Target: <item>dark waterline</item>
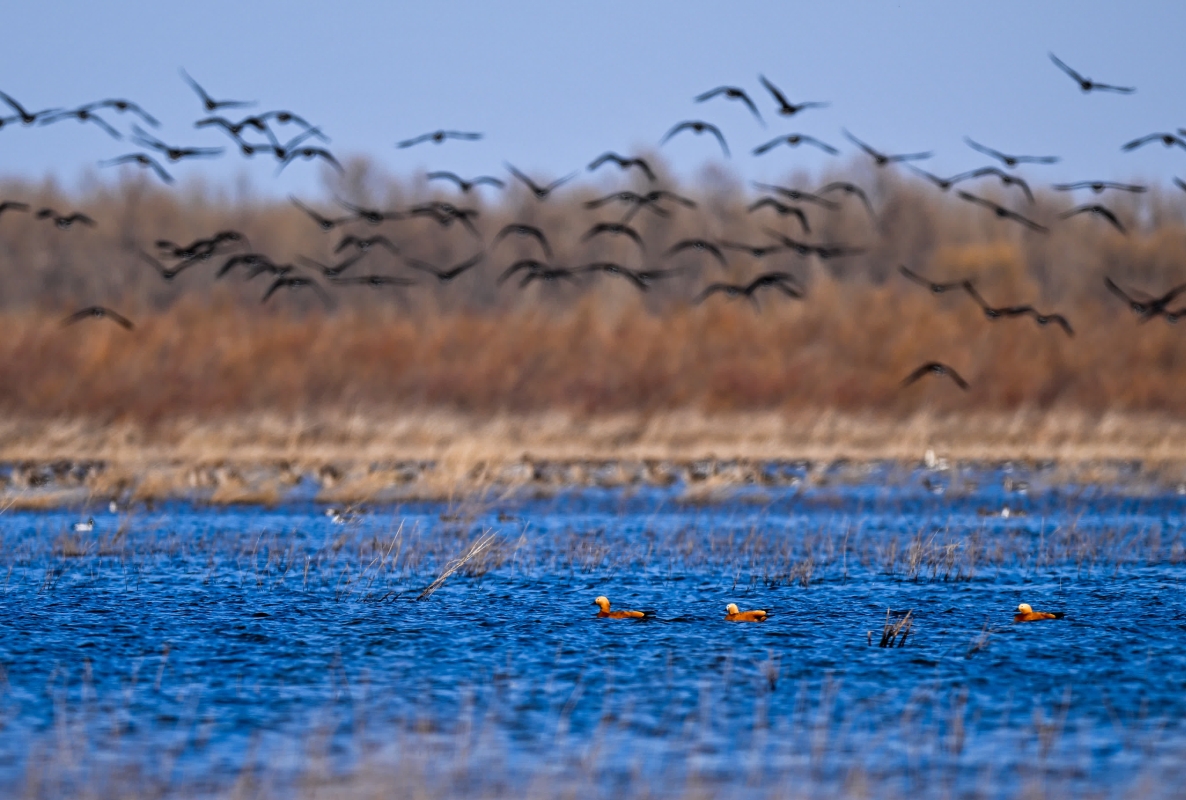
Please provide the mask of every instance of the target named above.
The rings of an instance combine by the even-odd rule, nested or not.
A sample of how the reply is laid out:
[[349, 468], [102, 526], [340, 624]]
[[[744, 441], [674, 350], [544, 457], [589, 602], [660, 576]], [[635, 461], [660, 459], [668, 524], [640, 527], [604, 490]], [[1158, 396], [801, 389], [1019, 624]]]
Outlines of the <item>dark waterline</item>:
[[[468, 770], [460, 789], [514, 792], [539, 776], [576, 769], [596, 742], [595, 794], [684, 794], [692, 778], [732, 793], [761, 792], [806, 775], [821, 790], [850, 786], [854, 768], [883, 794], [1011, 796], [1037, 773], [1046, 787], [1117, 794], [1181, 773], [1186, 705], [1183, 497], [1156, 485], [1060, 486], [1011, 470], [898, 472], [874, 466], [860, 481], [743, 492], [716, 503], [687, 503], [681, 486], [633, 491], [592, 490], [455, 505], [422, 504], [370, 509], [346, 526], [332, 523], [321, 506], [300, 497], [279, 508], [168, 506], [124, 512], [5, 512], [0, 517], [0, 666], [0, 789], [28, 791], [31, 783], [114, 781], [115, 774], [167, 793], [221, 793], [247, 772], [267, 774], [280, 793], [303, 772], [313, 739], [343, 782], [363, 763], [384, 763], [445, 743]], [[495, 545], [422, 603], [415, 596], [480, 533], [497, 532]], [[880, 649], [875, 644], [888, 608], [914, 611], [915, 629], [905, 648]], [[619, 607], [656, 608], [656, 619], [625, 623], [593, 619], [598, 593]], [[764, 625], [735, 625], [720, 621], [727, 602], [774, 612]], [[1066, 621], [1012, 625], [1018, 602], [1068, 612]], [[72, 533], [70, 524], [95, 513], [94, 533]]]

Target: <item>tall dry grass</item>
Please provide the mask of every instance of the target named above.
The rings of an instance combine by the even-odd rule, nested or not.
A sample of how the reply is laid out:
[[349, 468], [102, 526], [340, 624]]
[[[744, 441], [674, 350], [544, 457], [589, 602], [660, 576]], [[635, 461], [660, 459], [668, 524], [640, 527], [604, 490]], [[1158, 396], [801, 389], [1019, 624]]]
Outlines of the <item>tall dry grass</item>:
[[[99, 227], [64, 231], [12, 211], [0, 220], [0, 410], [29, 419], [68, 416], [145, 422], [266, 412], [393, 411], [430, 408], [479, 413], [560, 410], [582, 414], [692, 409], [708, 413], [826, 409], [904, 417], [922, 408], [942, 412], [1004, 412], [1022, 409], [1179, 413], [1186, 409], [1183, 332], [1159, 319], [1143, 325], [1102, 285], [1105, 274], [1126, 285], [1157, 291], [1186, 278], [1186, 198], [1153, 189], [1145, 195], [1104, 196], [1131, 229], [1126, 237], [1094, 218], [1056, 219], [1070, 198], [1040, 189], [1034, 206], [987, 183], [968, 189], [999, 200], [1052, 227], [1049, 235], [1035, 234], [905, 176], [855, 165], [811, 181], [800, 174], [783, 182], [807, 189], [842, 175], [868, 187], [879, 215], [875, 223], [853, 198], [835, 212], [804, 204], [813, 232], [804, 235], [794, 220], [744, 210], [756, 195], [722, 174], [706, 173], [696, 186], [670, 185], [699, 203], [663, 219], [644, 210], [633, 219], [648, 244], [645, 256], [630, 241], [611, 236], [580, 242], [592, 222], [620, 218], [619, 209], [586, 210], [581, 204], [614, 188], [608, 177], [540, 203], [514, 188], [496, 200], [453, 197], [435, 186], [377, 175], [362, 161], [330, 192], [375, 207], [400, 209], [432, 197], [478, 208], [480, 239], [427, 218], [356, 225], [326, 234], [289, 203], [193, 186], [169, 192], [142, 180], [90, 185], [73, 197], [51, 184], [0, 183], [0, 197], [88, 212]], [[160, 237], [182, 242], [232, 227], [279, 263], [304, 255], [328, 263], [341, 232], [386, 233], [407, 255], [447, 265], [485, 248], [488, 257], [477, 269], [443, 285], [383, 252], [371, 253], [352, 271], [414, 277], [420, 284], [404, 291], [333, 287], [328, 310], [311, 293], [283, 293], [261, 307], [267, 277], [248, 283], [241, 273], [215, 279], [218, 257], [165, 282], [135, 254]], [[512, 236], [491, 248], [492, 236], [508, 221], [530, 222], [548, 231], [559, 264], [571, 266], [608, 258], [639, 268], [684, 268], [643, 295], [620, 278], [604, 276], [518, 288], [516, 280], [498, 285], [499, 272], [518, 257], [539, 255], [535, 244]], [[860, 255], [826, 260], [783, 253], [760, 259], [732, 251], [727, 270], [703, 254], [661, 255], [685, 236], [769, 244], [766, 227], [811, 242], [837, 242], [865, 248]], [[965, 295], [935, 296], [896, 275], [900, 263], [943, 280], [976, 275], [981, 292], [995, 304], [1029, 303], [1065, 314], [1076, 327], [1075, 338], [1025, 319], [988, 321]], [[802, 303], [771, 294], [761, 299], [761, 311], [717, 296], [696, 307], [689, 300], [712, 280], [744, 280], [771, 268], [794, 272], [808, 288]], [[903, 391], [899, 381], [916, 366], [931, 358], [951, 363], [973, 382], [970, 392], [930, 380]], [[111, 304], [138, 322], [131, 334], [97, 319], [62, 330], [58, 318], [78, 305]]]

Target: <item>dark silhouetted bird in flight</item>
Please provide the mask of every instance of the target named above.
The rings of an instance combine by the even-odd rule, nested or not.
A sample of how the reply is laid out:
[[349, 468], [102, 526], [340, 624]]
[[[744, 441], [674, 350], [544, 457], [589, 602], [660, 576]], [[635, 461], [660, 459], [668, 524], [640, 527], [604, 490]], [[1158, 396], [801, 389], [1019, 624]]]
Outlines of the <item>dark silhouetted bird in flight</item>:
[[332, 230], [334, 227], [351, 222], [357, 219], [357, 216], [345, 217], [335, 219], [329, 218], [322, 215], [313, 209], [307, 206], [294, 196], [290, 196], [290, 201], [299, 209], [311, 218], [324, 231]]
[[1030, 203], [1034, 203], [1034, 195], [1028, 183], [1018, 176], [1005, 172], [996, 166], [979, 168], [957, 176], [959, 181], [978, 179], [987, 176], [997, 177], [1003, 186], [1016, 186], [1022, 190]]
[[1073, 191], [1081, 189], [1091, 189], [1093, 193], [1100, 194], [1107, 190], [1114, 190], [1132, 193], [1143, 193], [1147, 191], [1146, 187], [1133, 184], [1127, 184], [1102, 180], [1082, 181], [1071, 183], [1055, 184], [1052, 188], [1059, 191]]
[[1049, 233], [1047, 228], [1013, 211], [988, 200], [962, 191], [956, 192], [960, 198], [966, 201], [991, 209], [998, 218], [1013, 220], [1036, 232]]
[[533, 272], [548, 269], [548, 264], [536, 259], [527, 258], [518, 260], [512, 264], [500, 274], [496, 282], [500, 285], [517, 273], [523, 270]]
[[727, 86], [721, 86], [714, 89], [710, 90], [698, 95], [694, 98], [695, 102], [703, 102], [718, 96], [723, 96], [728, 99], [733, 100], [738, 100], [745, 104], [758, 121], [765, 126], [765, 122], [753, 101], [743, 89], [737, 87]]
[[594, 225], [582, 236], [581, 241], [587, 241], [595, 237], [606, 234], [626, 237], [634, 241], [642, 253], [647, 252], [641, 235], [633, 228], [623, 223], [603, 222]]
[[235, 123], [224, 117], [218, 116], [213, 116], [198, 120], [194, 124], [195, 128], [217, 127], [225, 131], [237, 140], [245, 127], [252, 127], [262, 133], [266, 130], [266, 126], [258, 122], [256, 118], [250, 117], [240, 123]]
[[1104, 277], [1105, 286], [1113, 293], [1125, 300], [1128, 304], [1131, 310], [1141, 318], [1140, 322], [1145, 322], [1158, 315], [1165, 316], [1171, 321], [1175, 321], [1180, 312], [1174, 313], [1168, 312], [1168, 305], [1181, 295], [1186, 292], [1186, 283], [1174, 287], [1156, 298], [1148, 296], [1144, 299], [1139, 299], [1122, 289], [1109, 277]]
[[970, 388], [970, 384], [953, 368], [940, 362], [932, 361], [922, 365], [910, 373], [901, 383], [902, 388], [908, 387], [927, 375], [947, 376], [961, 389], [966, 391]]
[[796, 217], [805, 233], [811, 233], [809, 222], [805, 212], [801, 208], [784, 204], [774, 197], [765, 196], [759, 199], [747, 207], [747, 213], [753, 213], [763, 208], [771, 208], [780, 216], [792, 216]]
[[628, 158], [613, 152], [606, 152], [591, 162], [587, 167], [588, 171], [594, 171], [604, 164], [612, 162], [624, 170], [637, 167], [652, 183], [656, 180], [656, 176], [648, 162], [640, 157]]
[[503, 188], [506, 184], [501, 180], [491, 176], [481, 176], [468, 180], [464, 179], [452, 172], [444, 171], [434, 171], [426, 174], [426, 180], [448, 180], [454, 182], [463, 193], [468, 193], [475, 187], [483, 184]]
[[330, 284], [341, 286], [361, 286], [373, 288], [382, 288], [386, 287], [399, 288], [406, 288], [417, 284], [411, 279], [379, 274], [343, 277], [329, 277]]
[[367, 251], [377, 245], [385, 248], [395, 255], [401, 254], [398, 246], [385, 236], [379, 235], [368, 237], [361, 237], [351, 234], [339, 241], [333, 252], [339, 253], [348, 248], [352, 247], [362, 252]]
[[1031, 305], [1026, 305], [995, 307], [990, 305], [979, 293], [971, 280], [966, 280], [963, 285], [964, 290], [981, 308], [986, 317], [991, 320], [1024, 316], [1031, 316], [1039, 326], [1044, 326], [1050, 323], [1058, 324], [1070, 338], [1074, 336], [1074, 332], [1070, 324], [1064, 316], [1055, 313], [1045, 314], [1038, 311]]
[[575, 282], [576, 278], [574, 272], [568, 268], [558, 267], [530, 271], [520, 282], [518, 287], [523, 288], [534, 281], [538, 281], [551, 282], [562, 279], [571, 282]]
[[130, 112], [134, 114], [147, 124], [153, 127], [160, 127], [160, 122], [136, 103], [123, 99], [107, 99], [83, 105], [82, 109], [91, 110], [103, 108], [109, 108], [119, 113]]
[[942, 178], [926, 171], [909, 162], [904, 165], [912, 171], [930, 182], [942, 191], [947, 191], [953, 186], [963, 180], [968, 178], [968, 173], [961, 173], [949, 178]]
[[1006, 167], [1013, 168], [1023, 163], [1042, 164], [1053, 164], [1061, 160], [1058, 156], [1035, 156], [1006, 154], [981, 144], [966, 136], [964, 140], [967, 145], [978, 152], [989, 156], [1002, 162]]
[[65, 327], [87, 319], [108, 319], [126, 330], [133, 330], [135, 326], [129, 319], [112, 309], [101, 306], [91, 306], [79, 310], [62, 319], [61, 326]]
[[4, 201], [0, 203], [0, 215], [7, 211], [26, 212], [30, 211], [30, 206], [25, 203], [17, 201]]
[[536, 199], [541, 201], [546, 200], [553, 191], [570, 181], [578, 175], [575, 172], [544, 185], [537, 184], [531, 179], [512, 165], [507, 162], [506, 167], [514, 176], [526, 185]]
[[276, 172], [277, 176], [288, 165], [298, 158], [307, 160], [318, 158], [333, 167], [339, 174], [344, 173], [343, 167], [329, 151], [320, 147], [305, 147], [292, 150], [286, 154]]
[[1186, 141], [1173, 133], [1159, 132], [1149, 134], [1130, 141], [1126, 143], [1122, 146], [1122, 150], [1129, 151], [1153, 142], [1159, 141], [1166, 147], [1177, 146], [1186, 149]]
[[676, 275], [683, 271], [678, 269], [656, 270], [633, 270], [614, 262], [594, 262], [578, 268], [575, 272], [582, 273], [589, 273], [596, 272], [623, 277], [628, 280], [640, 290], [645, 292], [649, 290], [651, 281]]
[[573, 270], [562, 267], [554, 267], [534, 259], [522, 259], [509, 266], [499, 277], [496, 283], [501, 284], [520, 271], [526, 270], [527, 274], [519, 283], [519, 288], [524, 288], [534, 280], [540, 280], [548, 282], [559, 280], [564, 280], [572, 282], [576, 281], [576, 274]]
[[[286, 161], [291, 153], [295, 151], [302, 142], [311, 137], [320, 135], [320, 130], [316, 128], [311, 128], [304, 130], [284, 144], [280, 144], [273, 131], [269, 127], [264, 131], [270, 143], [272, 152], [278, 161]], [[254, 148], [262, 151], [267, 150], [268, 146], [254, 145]]]
[[410, 147], [421, 143], [430, 141], [436, 144], [440, 144], [449, 139], [468, 141], [480, 140], [484, 135], [477, 132], [467, 132], [448, 130], [438, 130], [433, 132], [427, 133], [398, 142], [396, 146], [401, 149]]
[[865, 248], [848, 246], [839, 244], [820, 244], [814, 246], [814, 252], [817, 257], [822, 260], [828, 260], [833, 258], [857, 255], [867, 252]]
[[763, 183], [754, 181], [752, 185], [756, 188], [775, 192], [780, 195], [796, 202], [808, 202], [832, 210], [839, 209], [839, 204], [825, 198], [818, 194], [772, 184]]
[[327, 265], [304, 256], [298, 256], [299, 260], [320, 270], [325, 277], [331, 279], [339, 277], [346, 271], [368, 255], [368, 251], [363, 251], [356, 254], [334, 265]]
[[759, 308], [755, 294], [760, 290], [765, 289], [775, 290], [793, 299], [803, 299], [804, 293], [797, 280], [792, 274], [784, 272], [772, 272], [759, 275], [748, 283], [743, 285], [722, 283], [712, 283], [693, 299], [693, 304], [700, 304], [713, 294], [720, 293], [730, 297], [746, 297], [753, 305], [756, 311]]
[[157, 248], [162, 251], [169, 257], [180, 259], [207, 260], [215, 253], [219, 246], [226, 243], [239, 244], [247, 244], [248, 240], [243, 233], [233, 230], [223, 230], [210, 237], [197, 239], [186, 245], [179, 245], [169, 240], [161, 239], [156, 242]]
[[779, 242], [783, 248], [791, 251], [802, 257], [814, 255], [823, 260], [840, 257], [856, 255], [865, 252], [864, 248], [832, 243], [828, 244], [812, 244], [798, 241], [784, 234], [764, 227], [763, 231]]
[[674, 136], [683, 131], [689, 130], [698, 135], [707, 132], [711, 133], [717, 140], [725, 156], [729, 158], [730, 152], [724, 137], [720, 130], [715, 125], [702, 121], [685, 121], [677, 124], [670, 129], [660, 141], [660, 147]]
[[941, 294], [949, 291], [965, 289], [965, 284], [972, 282], [968, 279], [964, 279], [948, 282], [936, 282], [910, 270], [906, 266], [900, 265], [899, 271], [902, 275], [913, 282], [928, 288], [932, 293]]
[[792, 116], [803, 110], [811, 108], [823, 108], [828, 106], [829, 104], [825, 102], [806, 102], [798, 104], [791, 103], [779, 89], [763, 76], [759, 74], [759, 79], [762, 84], [773, 97], [776, 102], [779, 106], [778, 113], [784, 116]]
[[480, 239], [480, 234], [472, 221], [479, 215], [479, 211], [472, 208], [459, 208], [451, 203], [440, 201], [433, 201], [414, 206], [408, 210], [407, 217], [427, 217], [433, 220], [443, 227], [448, 227], [454, 222], [458, 222], [474, 236]]
[[1122, 234], [1127, 234], [1127, 230], [1117, 217], [1114, 212], [1102, 205], [1096, 204], [1083, 204], [1060, 214], [1059, 219], [1066, 219], [1081, 214], [1088, 213], [1102, 218], [1107, 221]]
[[442, 283], [447, 283], [473, 268], [484, 259], [486, 253], [480, 252], [475, 255], [446, 269], [441, 269], [434, 265], [417, 259], [404, 257], [405, 263], [411, 268], [430, 273]]
[[724, 268], [728, 266], [727, 261], [722, 251], [715, 243], [699, 238], [683, 239], [671, 246], [664, 254], [667, 258], [687, 250], [693, 250], [707, 253], [713, 256], [720, 264]]
[[1079, 84], [1082, 92], [1087, 93], [1093, 91], [1106, 91], [1127, 94], [1135, 93], [1135, 87], [1122, 87], [1096, 82], [1083, 76], [1059, 59], [1052, 53], [1048, 54], [1054, 64]]
[[143, 153], [134, 153], [99, 162], [99, 167], [104, 167], [127, 164], [134, 164], [141, 167], [152, 169], [163, 182], [171, 185], [175, 179], [152, 157]]
[[492, 248], [507, 236], [513, 234], [522, 237], [533, 238], [538, 241], [547, 257], [552, 259], [552, 251], [544, 232], [537, 227], [520, 223], [512, 223], [503, 227], [490, 243]]
[[96, 222], [91, 218], [85, 214], [78, 212], [73, 212], [69, 214], [59, 214], [53, 208], [43, 208], [36, 212], [35, 218], [39, 220], [50, 219], [58, 229], [67, 230], [77, 223], [91, 227], [96, 227]]
[[[278, 124], [295, 124], [307, 130], [315, 129], [315, 127], [302, 117], [290, 111], [284, 110], [271, 110], [247, 119], [257, 120], [265, 124], [271, 119], [275, 119]], [[324, 135], [319, 133], [318, 136], [324, 141], [329, 141]]]
[[358, 206], [338, 198], [338, 203], [348, 210], [354, 213], [357, 220], [364, 221], [372, 225], [378, 225], [387, 220], [399, 220], [405, 218], [402, 213], [395, 211], [384, 211]]
[[649, 194], [645, 196], [632, 191], [621, 191], [612, 193], [603, 197], [585, 202], [584, 207], [590, 209], [595, 209], [612, 202], [622, 203], [631, 206], [628, 212], [627, 222], [640, 208], [645, 207], [657, 216], [666, 218], [670, 216], [669, 212], [658, 205], [659, 197]]
[[600, 207], [611, 202], [619, 202], [630, 206], [621, 223], [628, 223], [641, 209], [645, 208], [659, 217], [666, 218], [670, 216], [670, 212], [660, 205], [661, 201], [668, 200], [688, 208], [696, 208], [696, 202], [667, 190], [660, 189], [651, 191], [643, 195], [630, 191], [615, 192], [605, 196], [585, 203], [585, 207], [591, 209]]
[[184, 69], [180, 69], [180, 73], [183, 78], [190, 86], [199, 97], [202, 102], [203, 106], [207, 112], [213, 112], [223, 108], [240, 108], [255, 105], [255, 102], [249, 101], [221, 100], [216, 100], [209, 95]]
[[23, 125], [28, 126], [32, 125], [47, 116], [57, 113], [60, 109], [47, 109], [35, 112], [29, 112], [20, 104], [10, 96], [4, 92], [0, 92], [0, 98], [15, 111]]
[[784, 251], [788, 248], [782, 243], [774, 245], [755, 245], [725, 240], [717, 243], [722, 248], [746, 253], [755, 258], [759, 259], [774, 254]]
[[217, 118], [218, 122], [211, 122], [208, 124], [217, 124], [225, 130], [227, 134], [238, 147], [243, 156], [249, 158], [253, 157], [258, 154], [270, 153], [275, 155], [276, 149], [275, 145], [271, 141], [267, 143], [249, 142], [229, 127], [221, 125], [221, 118]]
[[891, 155], [884, 154], [860, 140], [845, 129], [841, 129], [844, 135], [872, 158], [877, 166], [883, 167], [891, 163], [897, 163], [916, 160], [922, 160], [930, 158], [933, 154], [929, 151], [925, 152]]
[[186, 158], [216, 157], [222, 154], [226, 148], [184, 147], [176, 147], [167, 144], [145, 132], [137, 126], [133, 125], [133, 141], [162, 153], [170, 162], [176, 162]]
[[293, 290], [306, 288], [314, 292], [327, 308], [330, 304], [330, 298], [323, 288], [314, 279], [302, 276], [280, 275], [270, 286], [261, 299], [261, 304], [266, 303], [278, 290], [283, 289]]
[[138, 249], [137, 252], [141, 259], [153, 267], [164, 281], [170, 282], [182, 272], [197, 263], [195, 260], [185, 260], [175, 267], [171, 268], [167, 268], [157, 259]]
[[251, 272], [249, 278], [261, 274], [261, 270], [278, 274], [289, 271], [275, 264], [270, 257], [262, 253], [241, 253], [230, 257], [220, 268], [216, 274], [216, 279], [222, 278], [237, 266], [242, 265], [248, 267]]
[[828, 184], [818, 190], [818, 194], [822, 196], [830, 193], [834, 191], [840, 191], [847, 195], [856, 197], [861, 201], [865, 208], [871, 219], [876, 219], [876, 215], [874, 211], [870, 200], [866, 192], [860, 187], [852, 183], [843, 181], [836, 181]]
[[777, 137], [757, 147], [752, 151], [753, 155], [761, 155], [780, 145], [795, 147], [801, 144], [810, 144], [832, 155], [836, 155], [839, 151], [835, 148], [814, 137], [803, 134], [794, 133]]
[[38, 125], [46, 125], [69, 119], [75, 119], [82, 123], [91, 122], [101, 128], [111, 136], [119, 141], [123, 136], [113, 127], [92, 110], [85, 106], [73, 110], [59, 111], [43, 115], [39, 121]]

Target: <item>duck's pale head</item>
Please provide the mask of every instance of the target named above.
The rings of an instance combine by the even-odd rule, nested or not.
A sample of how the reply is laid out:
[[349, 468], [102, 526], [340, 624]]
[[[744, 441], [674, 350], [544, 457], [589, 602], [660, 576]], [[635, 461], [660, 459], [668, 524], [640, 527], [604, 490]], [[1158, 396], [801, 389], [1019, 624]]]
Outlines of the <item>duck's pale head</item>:
[[1031, 605], [1027, 603], [1023, 603], [1018, 606], [1018, 612], [1024, 614], [1029, 614], [1034, 612]]
[[734, 603], [731, 603], [726, 606], [726, 613], [731, 615], [738, 614], [739, 610], [738, 606]]
[[593, 601], [595, 605], [600, 607], [602, 611], [609, 611], [610, 603], [607, 597], [603, 596], [599, 596]]

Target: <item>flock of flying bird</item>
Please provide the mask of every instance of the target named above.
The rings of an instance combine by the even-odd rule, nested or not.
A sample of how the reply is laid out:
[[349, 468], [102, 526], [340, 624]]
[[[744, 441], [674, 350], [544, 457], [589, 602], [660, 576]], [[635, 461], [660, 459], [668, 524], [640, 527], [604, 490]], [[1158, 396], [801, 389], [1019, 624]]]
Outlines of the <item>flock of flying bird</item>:
[[[241, 267], [249, 279], [268, 274], [272, 280], [261, 301], [266, 302], [281, 290], [309, 289], [328, 305], [330, 299], [323, 285], [404, 288], [416, 283], [409, 278], [381, 274], [345, 275], [372, 250], [384, 248], [411, 268], [446, 284], [473, 269], [487, 257], [484, 249], [458, 263], [443, 267], [404, 255], [397, 243], [384, 234], [346, 233], [333, 250], [342, 260], [330, 265], [300, 256], [300, 264], [277, 264], [265, 254], [251, 251], [246, 235], [227, 229], [185, 244], [162, 239], [155, 242], [156, 254], [139, 253], [167, 282], [191, 267], [225, 256], [215, 275], [220, 278]], [[182, 69], [181, 76], [197, 96], [207, 116], [195, 121], [194, 128], [219, 130], [244, 157], [269, 156], [277, 161], [277, 175], [296, 160], [320, 160], [341, 173], [342, 165], [327, 148], [330, 141], [321, 129], [290, 110], [272, 110], [234, 120], [222, 114], [256, 105], [249, 101], [216, 99]], [[223, 156], [225, 147], [171, 145], [140, 127], [160, 128], [160, 122], [137, 104], [125, 99], [106, 99], [70, 109], [30, 111], [2, 91], [0, 101], [15, 113], [0, 119], [0, 125], [50, 125], [69, 120], [95, 125], [117, 141], [125, 138], [99, 112], [133, 115], [130, 140], [143, 149], [100, 162], [100, 166], [132, 165], [150, 170], [166, 184], [174, 181], [163, 163]], [[569, 268], [554, 264], [550, 240], [541, 228], [525, 223], [511, 223], [500, 229], [490, 242], [491, 251], [510, 236], [534, 242], [543, 257], [517, 259], [499, 273], [499, 285], [514, 278], [521, 289], [536, 281], [576, 281], [583, 275], [597, 273], [622, 277], [644, 293], [656, 281], [681, 273], [683, 267], [634, 269], [609, 260]], [[1006, 188], [1017, 187], [1031, 204], [1035, 198], [1028, 182], [1011, 170], [1023, 164], [1053, 164], [1059, 157], [1007, 154], [966, 137], [968, 147], [1000, 163], [945, 178], [924, 171], [915, 163], [931, 157], [931, 151], [887, 155], [843, 129], [844, 136], [880, 167], [900, 163], [944, 192], [964, 182], [992, 177]], [[292, 197], [292, 203], [323, 231], [360, 224], [376, 226], [388, 221], [427, 218], [446, 228], [456, 223], [480, 241], [476, 210], [438, 199], [400, 210], [371, 209], [339, 199], [341, 215], [326, 215]], [[619, 236], [632, 242], [645, 257], [647, 243], [631, 222], [642, 211], [667, 219], [677, 207], [696, 208], [695, 201], [660, 187], [643, 193], [623, 190], [584, 203], [591, 210], [613, 205], [626, 208], [621, 219], [594, 223], [580, 241]], [[781, 251], [827, 259], [859, 254], [864, 249], [833, 243], [808, 243], [767, 228], [771, 240], [763, 245], [690, 237], [664, 249], [668, 260], [682, 253], [700, 253], [727, 267], [726, 251], [740, 251], [759, 259]], [[867, 193], [854, 183], [839, 181], [812, 192], [759, 182], [754, 187], [767, 193], [748, 207], [750, 214], [768, 207], [780, 217], [794, 217], [805, 235], [812, 229], [803, 204], [834, 211], [847, 196], [860, 201], [872, 220], [877, 216]], [[963, 292], [992, 320], [1029, 316], [1039, 326], [1053, 324], [1072, 337], [1074, 329], [1063, 314], [1040, 311], [1031, 304], [994, 306], [980, 294], [972, 278], [938, 283], [902, 265], [900, 275], [934, 293]], [[745, 298], [758, 309], [757, 294], [772, 293], [796, 300], [805, 298], [805, 286], [790, 272], [771, 270], [742, 283], [711, 282], [692, 299], [698, 304], [717, 294]], [[1186, 292], [1186, 283], [1153, 298], [1125, 289], [1108, 277], [1104, 282], [1143, 322], [1161, 316], [1171, 323], [1186, 315], [1186, 307], [1170, 310], [1175, 299]], [[8, 212], [25, 212], [62, 230], [98, 224], [85, 213], [59, 211], [8, 200], [0, 202], [0, 219]], [[658, 177], [646, 159], [607, 152], [586, 165], [590, 173], [610, 164], [625, 172], [636, 171], [652, 186]], [[958, 188], [955, 195], [1038, 234], [1049, 229], [1019, 212]], [[777, 136], [751, 150], [758, 157], [780, 147], [807, 145], [836, 156], [839, 149], [813, 136], [794, 132]], [[480, 187], [505, 188], [509, 180], [487, 175], [467, 179], [449, 171], [431, 171], [426, 180], [451, 182], [464, 197]], [[742, 87], [720, 86], [694, 97], [698, 104], [717, 99], [740, 102], [763, 127], [767, 124], [756, 102]], [[712, 135], [726, 158], [732, 154], [719, 127], [702, 120], [685, 120], [675, 125], [660, 139], [660, 145], [683, 133]], [[507, 172], [541, 202], [578, 176], [576, 172], [542, 184], [508, 163]], [[758, 77], [780, 116], [789, 117], [829, 104], [815, 101], [794, 103], [763, 75]], [[439, 129], [397, 142], [396, 148], [482, 139], [482, 133]], [[970, 388], [969, 382], [947, 363], [926, 362], [901, 381], [904, 388], [930, 374], [949, 377], [961, 390]], [[127, 317], [105, 306], [88, 306], [65, 317], [63, 325], [103, 317], [130, 331], [136, 326]], [[1065, 210], [1059, 219], [1088, 215], [1100, 218], [1122, 235], [1128, 231], [1117, 215], [1101, 203], [1087, 203]], [[1053, 185], [1056, 191], [1145, 192], [1147, 187], [1100, 180]], [[1152, 143], [1186, 149], [1186, 130], [1144, 134], [1121, 146], [1126, 152]], [[1051, 61], [1078, 84], [1082, 92], [1132, 93], [1136, 90], [1087, 79], [1050, 53]], [[1186, 182], [1174, 177], [1175, 185], [1186, 191]], [[285, 128], [296, 134], [282, 138]]]

